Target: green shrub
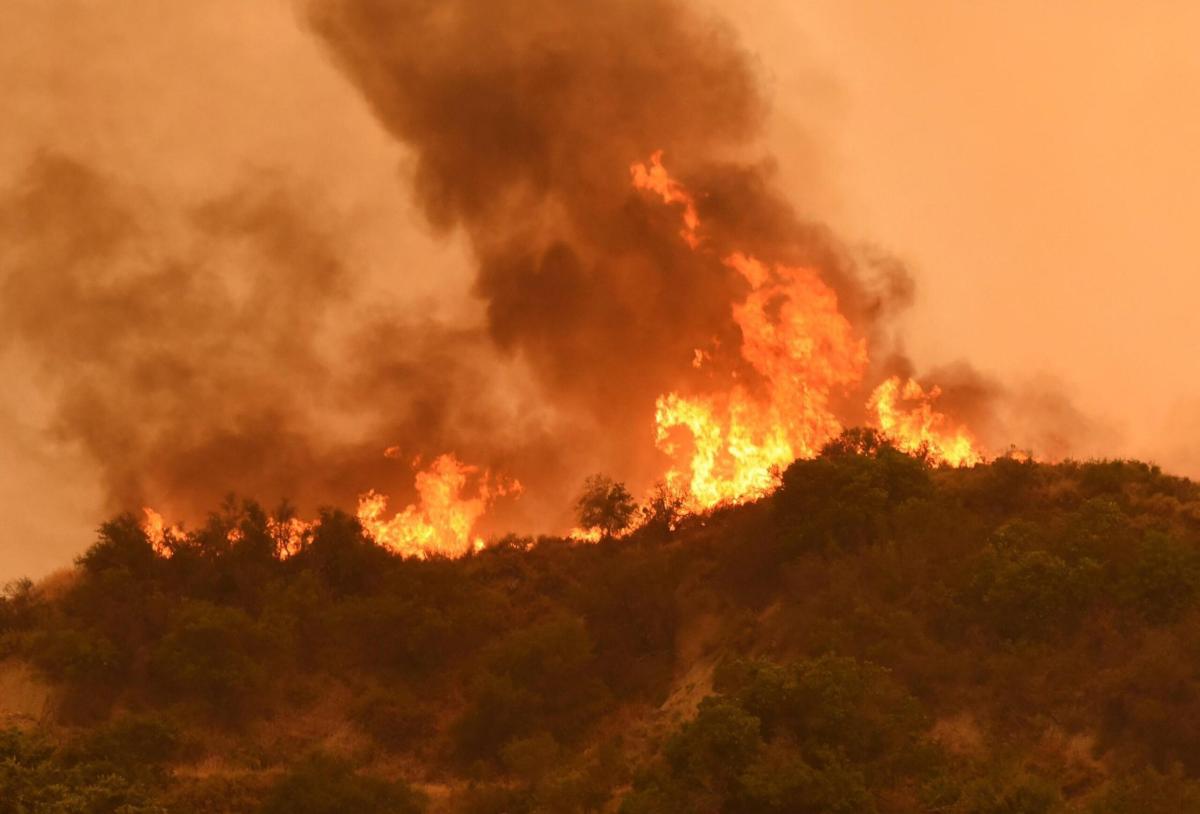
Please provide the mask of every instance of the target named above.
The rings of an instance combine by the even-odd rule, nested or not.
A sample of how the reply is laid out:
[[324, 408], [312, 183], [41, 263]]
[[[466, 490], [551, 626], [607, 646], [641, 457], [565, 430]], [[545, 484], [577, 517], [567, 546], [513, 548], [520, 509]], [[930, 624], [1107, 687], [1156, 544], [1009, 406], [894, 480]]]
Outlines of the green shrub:
[[261, 810], [262, 814], [413, 814], [424, 811], [426, 802], [423, 796], [402, 782], [393, 782], [356, 773], [348, 763], [323, 755], [313, 755], [291, 767], [269, 792]]
[[90, 730], [62, 749], [62, 759], [73, 764], [109, 765], [116, 772], [129, 777], [145, 774], [155, 775], [162, 765], [178, 757], [182, 748], [181, 735], [173, 723], [154, 715], [128, 715], [103, 724]]
[[816, 459], [795, 461], [783, 472], [781, 485], [773, 499], [779, 522], [789, 528], [792, 550], [851, 550], [883, 541], [892, 531], [891, 511], [905, 501], [929, 496], [933, 490], [928, 466], [924, 460], [900, 452], [878, 434], [868, 430], [849, 430], [824, 448]]
[[1101, 572], [1097, 563], [1088, 558], [1073, 564], [1054, 554], [1042, 550], [1026, 551], [991, 547], [978, 561], [972, 582], [967, 591], [968, 602], [975, 608], [982, 624], [1005, 639], [1039, 639], [1069, 633], [1087, 610], [1100, 589]]
[[261, 630], [242, 610], [192, 600], [184, 604], [174, 616], [169, 631], [151, 653], [151, 671], [161, 690], [175, 697], [197, 701], [222, 717], [237, 718], [248, 712], [250, 706], [260, 694], [267, 680], [269, 643]]
[[123, 772], [122, 768], [107, 761], [96, 762], [75, 758], [64, 759], [53, 747], [37, 736], [27, 735], [16, 730], [0, 731], [0, 814], [105, 814], [110, 811], [125, 814], [160, 814], [164, 810], [154, 802], [158, 789], [139, 773], [132, 775]]
[[371, 690], [354, 704], [352, 718], [358, 726], [386, 748], [396, 750], [406, 749], [429, 737], [433, 733], [434, 717], [431, 711], [410, 691], [402, 687]]
[[544, 729], [560, 740], [576, 740], [609, 703], [609, 691], [597, 677], [590, 638], [582, 621], [575, 617], [560, 615], [522, 630], [515, 631], [489, 650], [484, 671], [474, 682], [467, 709], [455, 727], [455, 738], [460, 754], [468, 758], [495, 757], [501, 746], [513, 738]]
[[1151, 769], [1112, 780], [1101, 794], [1089, 807], [1090, 814], [1177, 814], [1200, 811], [1200, 782], [1187, 778], [1178, 766], [1164, 774]]
[[773, 745], [762, 752], [740, 777], [740, 798], [737, 802], [739, 810], [759, 814], [792, 814], [796, 812], [820, 812], [824, 814], [872, 814], [877, 808], [862, 771], [850, 764], [836, 752], [824, 754], [816, 767], [809, 763], [796, 750], [780, 745]]
[[1124, 600], [1150, 622], [1160, 624], [1176, 620], [1189, 608], [1194, 605], [1200, 588], [1200, 548], [1160, 533], [1150, 532], [1138, 548], [1137, 558], [1121, 580], [1120, 591]]

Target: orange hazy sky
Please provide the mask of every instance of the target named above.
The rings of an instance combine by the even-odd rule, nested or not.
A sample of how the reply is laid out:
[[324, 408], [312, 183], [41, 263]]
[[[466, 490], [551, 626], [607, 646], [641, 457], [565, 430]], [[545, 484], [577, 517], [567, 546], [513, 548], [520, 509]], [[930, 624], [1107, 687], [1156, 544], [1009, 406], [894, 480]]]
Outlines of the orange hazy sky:
[[[920, 2], [705, 0], [739, 29], [758, 62], [774, 106], [766, 142], [796, 206], [853, 239], [876, 243], [906, 260], [918, 282], [917, 302], [905, 320], [908, 350], [922, 369], [963, 359], [1011, 386], [1050, 381], [1065, 389], [1092, 423], [1096, 451], [1150, 458], [1177, 472], [1200, 476], [1200, 359], [1193, 312], [1200, 299], [1195, 239], [1200, 232], [1200, 112], [1200, 6], [1182, 2]], [[467, 295], [472, 272], [460, 240], [434, 240], [411, 206], [397, 172], [407, 156], [373, 121], [355, 90], [338, 74], [288, 2], [122, 0], [119, 6], [72, 0], [7, 0], [0, 8], [0, 182], [7, 186], [36, 150], [67, 151], [162, 196], [189, 202], [252, 170], [279, 170], [314, 188], [353, 228], [345, 240], [347, 260], [376, 269], [381, 279], [401, 274], [408, 296], [435, 312], [470, 318], [477, 307]], [[100, 516], [95, 474], [78, 452], [45, 436], [47, 398], [18, 350], [0, 348], [0, 449], [0, 578], [47, 572], [83, 549]]]

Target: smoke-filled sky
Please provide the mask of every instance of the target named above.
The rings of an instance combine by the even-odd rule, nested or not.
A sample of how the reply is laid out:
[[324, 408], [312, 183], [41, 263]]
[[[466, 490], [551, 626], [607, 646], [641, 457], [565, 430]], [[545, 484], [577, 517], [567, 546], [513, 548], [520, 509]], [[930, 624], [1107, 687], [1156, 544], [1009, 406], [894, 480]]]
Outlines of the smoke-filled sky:
[[404, 458], [457, 448], [494, 468], [521, 472], [527, 494], [496, 521], [528, 528], [560, 524], [565, 483], [598, 468], [637, 479], [654, 448], [628, 442], [664, 384], [677, 384], [672, 360], [724, 329], [731, 284], [718, 265], [700, 271], [653, 230], [665, 213], [630, 195], [624, 167], [656, 148], [709, 197], [714, 241], [729, 231], [756, 250], [818, 267], [882, 359], [1002, 391], [1014, 442], [1068, 444], [1074, 455], [1137, 455], [1200, 476], [1200, 364], [1191, 313], [1200, 297], [1193, 238], [1200, 223], [1200, 57], [1189, 38], [1200, 18], [1191, 4], [731, 2], [444, 2], [431, 18], [415, 0], [172, 4], [9, 0], [0, 14], [0, 294], [0, 577], [43, 573], [70, 560], [105, 513], [150, 499], [182, 513], [213, 505], [230, 488], [263, 498], [346, 504], [371, 485], [401, 494], [412, 473], [380, 450], [398, 444]]

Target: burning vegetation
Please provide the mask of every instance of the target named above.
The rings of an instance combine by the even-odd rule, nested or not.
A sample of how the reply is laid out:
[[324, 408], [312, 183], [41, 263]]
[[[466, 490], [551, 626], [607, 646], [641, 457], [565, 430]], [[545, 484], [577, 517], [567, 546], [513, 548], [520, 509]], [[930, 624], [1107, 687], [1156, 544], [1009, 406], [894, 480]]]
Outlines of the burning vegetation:
[[[1200, 713], [1200, 486], [1133, 461], [1044, 464], [1008, 456], [957, 469], [902, 452], [877, 431], [848, 429], [813, 456], [790, 463], [770, 497], [690, 515], [665, 492], [639, 510], [628, 491], [609, 478], [591, 478], [576, 508], [593, 541], [513, 536], [461, 557], [403, 556], [350, 515], [330, 510], [313, 525], [278, 520], [252, 503], [228, 503], [193, 531], [156, 524], [151, 534], [130, 515], [106, 523], [69, 578], [9, 584], [0, 596], [1, 716], [21, 726], [0, 732], [0, 800], [24, 810], [308, 814], [390, 814], [776, 812], [1179, 814], [1200, 806], [1200, 757], [1193, 726]], [[21, 681], [34, 684], [39, 724], [11, 715]], [[448, 459], [438, 465], [456, 487], [462, 466]], [[426, 508], [401, 511], [418, 529]]]
[[[49, 398], [53, 436], [79, 447], [98, 467], [112, 515], [71, 573], [46, 583], [12, 582], [0, 596], [0, 691], [23, 681], [45, 683], [41, 709], [18, 711], [0, 694], [1, 811], [322, 814], [752, 813], [1149, 814], [1200, 810], [1200, 487], [1139, 462], [1053, 462], [1011, 449], [1002, 389], [966, 367], [921, 374], [905, 356], [895, 320], [914, 296], [904, 265], [797, 214], [757, 147], [766, 106], [755, 64], [726, 25], [681, 0], [312, 0], [304, 20], [404, 157], [404, 176], [430, 228], [464, 242], [473, 300], [454, 317], [403, 298], [409, 267], [397, 262], [383, 283], [349, 260], [340, 221], [289, 179], [257, 176], [199, 201], [161, 201], [106, 169], [46, 151], [0, 199], [0, 348], [19, 347]], [[1059, 425], [1071, 409], [1048, 399]]]
[[169, 523], [195, 523], [228, 493], [295, 502], [294, 522], [311, 522], [322, 506], [359, 506], [358, 518], [378, 540], [405, 554], [462, 554], [507, 531], [532, 532], [569, 529], [575, 488], [588, 473], [607, 472], [641, 498], [661, 484], [694, 513], [765, 496], [790, 460], [812, 457], [846, 427], [872, 426], [939, 465], [969, 465], [1025, 439], [1001, 432], [993, 414], [1004, 392], [975, 375], [919, 375], [902, 353], [894, 321], [912, 298], [913, 284], [902, 263], [797, 215], [758, 149], [766, 107], [754, 62], [725, 23], [677, 0], [563, 3], [319, 0], [305, 20], [386, 133], [403, 149], [413, 198], [435, 233], [459, 236], [474, 268], [472, 317], [437, 317], [402, 300], [406, 271], [375, 280], [342, 249], [344, 223], [289, 178], [257, 177], [198, 202], [163, 200], [102, 168], [47, 151], [0, 200], [0, 338], [20, 348], [49, 398], [50, 430], [96, 462], [110, 511], [152, 509]]
[[[653, 438], [668, 462], [659, 478], [689, 512], [705, 511], [762, 497], [776, 487], [781, 470], [797, 458], [812, 458], [845, 428], [835, 411], [837, 400], [863, 392], [870, 361], [867, 343], [839, 308], [837, 293], [813, 269], [766, 263], [736, 250], [722, 257], [720, 263], [739, 276], [743, 291], [730, 305], [730, 316], [737, 329], [736, 363], [705, 376], [693, 392], [666, 392], [655, 399]], [[458, 555], [485, 545], [476, 528], [494, 499], [520, 494], [521, 484], [465, 464], [452, 452], [439, 455], [424, 471], [414, 462], [417, 502], [387, 517], [387, 497], [371, 489], [359, 497], [357, 517], [376, 542], [406, 556]], [[935, 385], [927, 392], [917, 381], [891, 376], [871, 390], [865, 406], [868, 419], [900, 450], [924, 456], [936, 465], [962, 466], [981, 462], [982, 455], [972, 434], [933, 407], [941, 390]], [[634, 163], [630, 169], [634, 187], [657, 195], [665, 205], [679, 209], [682, 222], [679, 238], [696, 255], [711, 254], [693, 196], [682, 183], [671, 177], [656, 151], [648, 164]], [[693, 348], [690, 367], [705, 375], [721, 340], [715, 336], [709, 348]], [[146, 508], [146, 530], [155, 540], [162, 537], [164, 522], [158, 511]], [[595, 539], [599, 526], [586, 526], [573, 534], [578, 539]], [[384, 453], [394, 458], [395, 447]]]

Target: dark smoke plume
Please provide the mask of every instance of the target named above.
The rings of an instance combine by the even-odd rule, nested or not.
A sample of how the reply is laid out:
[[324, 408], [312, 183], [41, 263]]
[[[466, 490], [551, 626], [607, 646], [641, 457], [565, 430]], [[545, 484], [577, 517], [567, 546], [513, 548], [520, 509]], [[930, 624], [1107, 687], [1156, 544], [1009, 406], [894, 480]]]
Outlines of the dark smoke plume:
[[[185, 518], [215, 507], [228, 491], [274, 501], [289, 497], [307, 510], [324, 503], [352, 506], [356, 496], [370, 488], [388, 489], [402, 499], [411, 482], [410, 459], [455, 450], [484, 464], [520, 467], [520, 455], [536, 455], [550, 478], [567, 452], [549, 455], [548, 417], [513, 406], [501, 409], [498, 390], [515, 399], [510, 383], [497, 378], [488, 340], [479, 331], [426, 323], [385, 309], [369, 315], [352, 303], [357, 276], [339, 261], [336, 236], [320, 225], [312, 200], [276, 178], [262, 177], [241, 189], [176, 213], [86, 166], [62, 156], [43, 155], [0, 201], [0, 345], [17, 347], [35, 359], [41, 382], [57, 396], [50, 429], [62, 439], [80, 444], [101, 468], [111, 510], [136, 509], [147, 502]], [[399, 443], [401, 461], [384, 458], [384, 447]]]
[[[842, 309], [865, 335], [882, 344], [878, 325], [912, 295], [907, 275], [895, 261], [872, 252], [852, 251], [821, 225], [800, 221], [773, 184], [767, 163], [746, 158], [761, 130], [766, 108], [752, 62], [726, 26], [675, 0], [501, 0], [483, 3], [460, 0], [324, 0], [313, 5], [312, 23], [386, 129], [413, 151], [412, 187], [432, 225], [466, 230], [478, 261], [477, 292], [487, 303], [488, 330], [499, 347], [528, 359], [542, 383], [556, 395], [605, 418], [616, 433], [650, 426], [655, 396], [682, 383], [694, 350], [718, 342], [735, 366], [740, 339], [729, 308], [744, 292], [740, 280], [720, 260], [735, 248], [775, 261], [815, 267], [838, 292]], [[678, 213], [631, 189], [627, 167], [661, 148], [675, 174], [696, 192], [707, 243], [698, 254], [681, 242], [673, 223]]]
[[[339, 223], [319, 208], [319, 197], [272, 176], [256, 177], [197, 206], [167, 207], [69, 157], [44, 155], [0, 202], [0, 340], [22, 347], [57, 396], [54, 430], [85, 449], [102, 466], [112, 508], [135, 508], [145, 502], [192, 516], [232, 491], [269, 500], [290, 497], [306, 510], [324, 502], [346, 506], [369, 487], [406, 498], [410, 459], [448, 452], [521, 478], [527, 489], [520, 508], [492, 515], [497, 526], [541, 527], [557, 523], [582, 475], [607, 470], [639, 489], [663, 471], [652, 441], [654, 398], [670, 389], [701, 389], [713, 369], [754, 379], [741, 360], [731, 305], [745, 295], [745, 282], [721, 262], [731, 250], [816, 269], [837, 292], [841, 309], [869, 343], [874, 366], [866, 385], [907, 366], [891, 339], [890, 318], [912, 300], [912, 280], [895, 258], [838, 240], [825, 226], [799, 218], [774, 183], [770, 161], [754, 153], [767, 110], [753, 62], [725, 25], [676, 0], [319, 0], [309, 9], [312, 26], [385, 129], [412, 155], [407, 171], [419, 206], [435, 229], [465, 233], [477, 264], [474, 290], [486, 308], [483, 327], [439, 324], [357, 296], [363, 272], [347, 265], [339, 246]], [[704, 240], [695, 252], [679, 238], [678, 211], [630, 187], [629, 166], [658, 150], [697, 199]], [[863, 393], [846, 394], [845, 421], [861, 421]], [[698, 347], [716, 348], [703, 376], [689, 365]], [[396, 445], [400, 463], [381, 453]]]

